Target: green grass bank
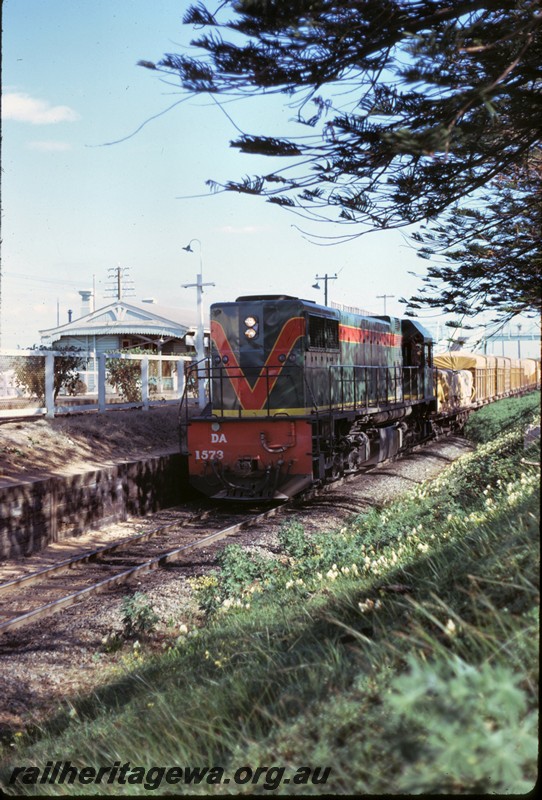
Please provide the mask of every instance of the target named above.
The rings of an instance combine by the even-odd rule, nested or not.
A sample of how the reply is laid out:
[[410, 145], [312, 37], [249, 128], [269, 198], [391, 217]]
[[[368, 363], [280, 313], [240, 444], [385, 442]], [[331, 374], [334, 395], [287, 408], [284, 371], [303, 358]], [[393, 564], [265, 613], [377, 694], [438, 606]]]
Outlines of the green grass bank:
[[[439, 475], [380, 511], [372, 510], [341, 529], [309, 537], [296, 522], [282, 529], [283, 556], [275, 559], [250, 558], [234, 546], [224, 548], [220, 571], [194, 583], [207, 623], [182, 635], [160, 658], [148, 654], [142, 637], [130, 670], [90, 696], [70, 699], [64, 711], [37, 731], [22, 733], [7, 744], [0, 775], [5, 792], [17, 794], [251, 794], [522, 793], [531, 790], [537, 777], [538, 722], [539, 532], [539, 449], [523, 450], [523, 430], [537, 413], [541, 396], [533, 394], [510, 403], [504, 416], [496, 404], [479, 411], [468, 424], [479, 446]], [[49, 776], [57, 762], [88, 771], [62, 783], [43, 780], [49, 762]], [[152, 629], [152, 615], [142, 604], [141, 617], [131, 608], [132, 629]]]

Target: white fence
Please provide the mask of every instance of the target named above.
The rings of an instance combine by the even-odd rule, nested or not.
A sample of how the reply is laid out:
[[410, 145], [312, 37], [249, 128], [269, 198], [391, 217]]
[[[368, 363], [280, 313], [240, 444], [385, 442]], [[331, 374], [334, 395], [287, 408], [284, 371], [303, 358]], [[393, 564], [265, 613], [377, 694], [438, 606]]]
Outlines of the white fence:
[[[194, 361], [188, 356], [115, 353], [87, 353], [64, 351], [26, 350], [1, 350], [0, 355], [0, 419], [33, 416], [47, 416], [88, 411], [103, 412], [113, 408], [146, 408], [167, 403], [179, 403], [185, 389], [187, 366]], [[133, 368], [125, 371], [130, 380], [121, 383], [114, 378], [114, 367], [117, 360], [133, 363]], [[80, 359], [79, 365], [70, 372], [70, 378], [62, 382], [62, 365], [70, 356]], [[189, 395], [197, 399], [197, 386], [189, 386]]]

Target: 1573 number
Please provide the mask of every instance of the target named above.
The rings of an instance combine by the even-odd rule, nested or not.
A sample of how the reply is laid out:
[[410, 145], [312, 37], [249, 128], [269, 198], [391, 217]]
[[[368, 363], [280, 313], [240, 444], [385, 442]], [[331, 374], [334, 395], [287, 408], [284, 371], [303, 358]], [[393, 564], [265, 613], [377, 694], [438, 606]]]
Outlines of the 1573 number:
[[195, 460], [213, 460], [215, 459], [220, 460], [224, 458], [224, 450], [195, 450], [194, 453]]

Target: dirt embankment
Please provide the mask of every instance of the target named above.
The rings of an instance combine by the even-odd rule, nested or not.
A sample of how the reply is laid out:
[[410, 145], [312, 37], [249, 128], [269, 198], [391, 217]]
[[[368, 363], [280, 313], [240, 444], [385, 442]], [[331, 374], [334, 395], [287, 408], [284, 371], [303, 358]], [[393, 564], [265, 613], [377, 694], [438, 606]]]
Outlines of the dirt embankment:
[[133, 409], [110, 411], [103, 413], [90, 412], [51, 419], [46, 418], [13, 421], [0, 423], [0, 483], [28, 480], [34, 478], [78, 472], [98, 466], [128, 460], [134, 460], [155, 454], [172, 452], [178, 449], [178, 406], [154, 407], [148, 410]]

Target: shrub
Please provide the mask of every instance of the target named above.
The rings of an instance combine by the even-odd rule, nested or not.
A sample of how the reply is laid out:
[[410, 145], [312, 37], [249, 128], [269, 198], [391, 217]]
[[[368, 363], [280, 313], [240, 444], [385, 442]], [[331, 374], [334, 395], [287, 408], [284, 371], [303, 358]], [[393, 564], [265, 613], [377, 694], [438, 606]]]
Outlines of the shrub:
[[124, 634], [126, 638], [131, 638], [137, 636], [143, 636], [148, 634], [154, 630], [159, 619], [150, 603], [146, 594], [137, 592], [131, 596], [124, 599], [121, 606], [122, 621]]
[[[45, 403], [45, 355], [48, 349], [42, 346], [31, 348], [36, 351], [37, 356], [21, 356], [14, 361], [15, 378], [16, 384], [30, 395], [37, 398], [40, 403]], [[69, 390], [78, 382], [82, 383], [79, 379], [78, 371], [85, 363], [85, 359], [80, 355], [81, 350], [72, 346], [55, 348], [63, 355], [54, 357], [53, 396], [55, 400], [62, 388], [70, 394], [76, 393]]]
[[537, 761], [537, 721], [535, 712], [528, 713], [526, 695], [518, 685], [519, 681], [508, 667], [487, 663], [473, 667], [454, 655], [432, 663], [419, 661], [415, 656], [409, 656], [410, 672], [394, 679], [385, 703], [404, 720], [399, 745], [403, 753], [411, 753], [410, 762], [399, 778], [398, 790], [406, 792], [455, 792], [468, 789], [469, 793], [525, 793], [533, 788], [534, 775], [530, 781], [526, 774]]
[[465, 426], [465, 435], [476, 443], [487, 443], [502, 433], [519, 427], [524, 428], [533, 421], [534, 417], [539, 414], [540, 404], [540, 392], [533, 392], [519, 398], [508, 398], [481, 408], [470, 416]]
[[71, 396], [82, 395], [86, 394], [87, 390], [87, 386], [85, 382], [81, 380], [78, 376], [74, 376], [70, 381], [65, 384], [65, 390], [67, 394]]
[[[135, 402], [142, 400], [141, 362], [137, 360], [117, 358], [111, 358], [106, 361], [107, 378], [109, 382], [127, 402]], [[152, 355], [154, 351], [143, 348], [133, 348], [128, 350], [124, 349], [116, 352], [134, 355]], [[153, 377], [149, 378], [149, 391], [151, 394], [157, 390], [156, 384], [153, 387]]]

